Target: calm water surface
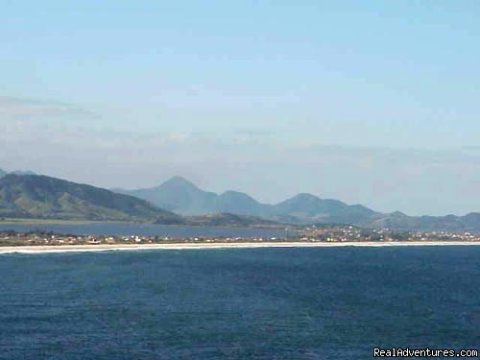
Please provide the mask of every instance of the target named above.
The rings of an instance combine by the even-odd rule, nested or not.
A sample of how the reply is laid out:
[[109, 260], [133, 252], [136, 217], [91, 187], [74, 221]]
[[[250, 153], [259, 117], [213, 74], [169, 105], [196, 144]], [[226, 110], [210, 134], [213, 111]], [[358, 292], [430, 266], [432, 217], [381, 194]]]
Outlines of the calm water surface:
[[146, 236], [192, 237], [202, 236], [233, 237], [283, 237], [285, 234], [284, 229], [241, 228], [229, 227], [176, 226], [172, 226], [149, 224], [115, 223], [87, 223], [85, 224], [0, 224], [0, 231], [13, 230], [18, 232], [39, 231], [50, 231], [63, 234], [86, 235], [102, 235], [125, 236], [133, 235]]
[[6, 359], [268, 359], [370, 359], [373, 346], [389, 347], [474, 348], [480, 345], [480, 247], [446, 247], [267, 249], [187, 250], [29, 255], [0, 255], [0, 359]]

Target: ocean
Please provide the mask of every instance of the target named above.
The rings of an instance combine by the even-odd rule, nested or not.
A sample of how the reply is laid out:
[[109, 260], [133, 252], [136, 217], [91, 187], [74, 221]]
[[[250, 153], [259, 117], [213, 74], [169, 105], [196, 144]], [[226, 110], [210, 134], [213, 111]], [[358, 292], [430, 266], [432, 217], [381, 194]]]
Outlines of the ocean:
[[447, 348], [478, 348], [480, 343], [480, 247], [466, 246], [421, 247], [341, 248], [291, 248], [167, 250], [29, 255], [21, 254], [0, 255], [0, 359], [83, 359], [336, 359], [370, 359], [374, 347]]

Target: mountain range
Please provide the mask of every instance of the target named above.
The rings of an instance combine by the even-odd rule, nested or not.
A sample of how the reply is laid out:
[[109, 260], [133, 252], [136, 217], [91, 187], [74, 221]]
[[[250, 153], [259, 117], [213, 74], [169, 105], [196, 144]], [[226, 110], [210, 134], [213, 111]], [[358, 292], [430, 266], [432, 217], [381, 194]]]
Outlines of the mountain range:
[[310, 194], [300, 194], [274, 205], [261, 203], [245, 193], [234, 191], [229, 191], [219, 194], [202, 190], [186, 179], [177, 176], [168, 180], [159, 186], [149, 189], [127, 190], [115, 189], [116, 192], [133, 196], [146, 200], [159, 207], [183, 215], [204, 215], [210, 213], [228, 213], [241, 215], [262, 217], [274, 221], [293, 223], [323, 223], [327, 222], [340, 223], [356, 223], [369, 220], [376, 212], [360, 205], [348, 205], [340, 201], [331, 199], [322, 199]]
[[35, 175], [37, 174], [33, 172], [28, 170], [24, 171], [25, 170], [18, 170], [10, 172], [8, 172], [2, 169], [0, 169], [0, 178], [8, 174], [23, 175]]
[[319, 198], [313, 195], [302, 193], [277, 204], [263, 204], [245, 193], [230, 191], [219, 194], [202, 190], [184, 178], [175, 177], [154, 188], [134, 190], [109, 190], [50, 177], [23, 172], [19, 174], [1, 172], [0, 181], [0, 218], [42, 218], [46, 219], [138, 221], [165, 224], [222, 226], [280, 226], [284, 224], [300, 225], [311, 224], [337, 224], [354, 225], [371, 228], [388, 228], [393, 230], [446, 231], [459, 231], [480, 232], [480, 213], [471, 213], [464, 216], [409, 216], [400, 212], [380, 213], [360, 205], [349, 205], [337, 200]]
[[240, 215], [257, 216], [276, 221], [302, 223], [327, 222], [357, 222], [368, 219], [377, 212], [360, 205], [348, 205], [338, 200], [322, 199], [310, 194], [301, 194], [274, 205], [261, 203], [247, 194], [236, 191], [229, 191], [219, 194], [202, 190], [186, 179], [177, 176], [168, 180], [159, 186], [148, 189], [128, 190], [116, 189], [112, 191], [137, 197], [146, 200], [159, 207], [183, 215], [204, 215], [210, 213], [228, 213]]
[[218, 213], [204, 216], [182, 216], [159, 208], [149, 202], [132, 196], [116, 193], [109, 190], [50, 177], [37, 175], [18, 175], [13, 172], [0, 177], [0, 218], [21, 218], [110, 221], [131, 221], [173, 225], [248, 226], [280, 226], [280, 225], [257, 217]]
[[449, 215], [445, 216], [409, 216], [400, 212], [386, 213], [378, 212], [361, 205], [349, 205], [338, 200], [330, 199], [323, 199], [311, 194], [302, 193], [276, 204], [265, 204], [258, 201], [247, 194], [235, 191], [229, 191], [219, 194], [202, 190], [186, 179], [176, 176], [156, 187], [144, 189], [132, 190], [115, 189], [114, 191], [143, 199], [161, 208], [183, 215], [203, 215], [211, 213], [227, 213], [246, 216], [254, 216], [281, 223], [296, 224], [347, 224], [373, 228], [388, 228], [401, 231], [407, 230], [430, 231], [467, 231], [476, 232], [480, 231], [480, 213], [471, 213], [464, 216]]
[[148, 202], [134, 197], [114, 193], [108, 190], [49, 177], [45, 176], [8, 174], [0, 178], [0, 216], [5, 217], [90, 220], [127, 220], [132, 221], [148, 219], [154, 221], [162, 221], [166, 223], [177, 223], [182, 222], [182, 218], [175, 214], [159, 209]]

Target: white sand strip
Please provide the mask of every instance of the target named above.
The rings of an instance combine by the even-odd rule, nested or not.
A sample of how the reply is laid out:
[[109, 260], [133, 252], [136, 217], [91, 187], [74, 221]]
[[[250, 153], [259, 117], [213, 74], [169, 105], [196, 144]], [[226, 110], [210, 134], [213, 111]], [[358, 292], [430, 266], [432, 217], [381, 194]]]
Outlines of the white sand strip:
[[73, 252], [89, 252], [112, 251], [156, 250], [171, 250], [194, 249], [226, 249], [249, 248], [309, 248], [313, 247], [317, 248], [328, 247], [381, 247], [404, 246], [450, 246], [454, 245], [459, 246], [480, 245], [480, 242], [440, 241], [423, 241], [421, 242], [333, 242], [329, 243], [323, 242], [273, 242], [217, 243], [203, 243], [199, 244], [191, 243], [161, 244], [129, 244], [121, 245], [117, 244], [113, 245], [81, 245], [25, 246], [16, 246], [0, 247], [0, 254], [18, 253], [33, 254]]

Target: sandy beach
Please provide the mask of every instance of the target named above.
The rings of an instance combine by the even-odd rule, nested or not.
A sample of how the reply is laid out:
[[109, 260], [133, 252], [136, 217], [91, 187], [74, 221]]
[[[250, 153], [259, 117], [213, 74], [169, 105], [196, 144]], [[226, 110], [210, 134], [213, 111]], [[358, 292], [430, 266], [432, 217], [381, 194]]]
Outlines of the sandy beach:
[[424, 241], [422, 242], [334, 242], [329, 243], [325, 242], [276, 242], [214, 243], [200, 243], [202, 244], [188, 243], [154, 244], [98, 245], [72, 245], [50, 246], [22, 246], [0, 247], [0, 254], [18, 253], [29, 254], [57, 253], [70, 252], [91, 252], [114, 251], [164, 250], [217, 249], [267, 248], [308, 248], [347, 247], [388, 247], [411, 246], [471, 246], [480, 245], [480, 242], [456, 242]]

